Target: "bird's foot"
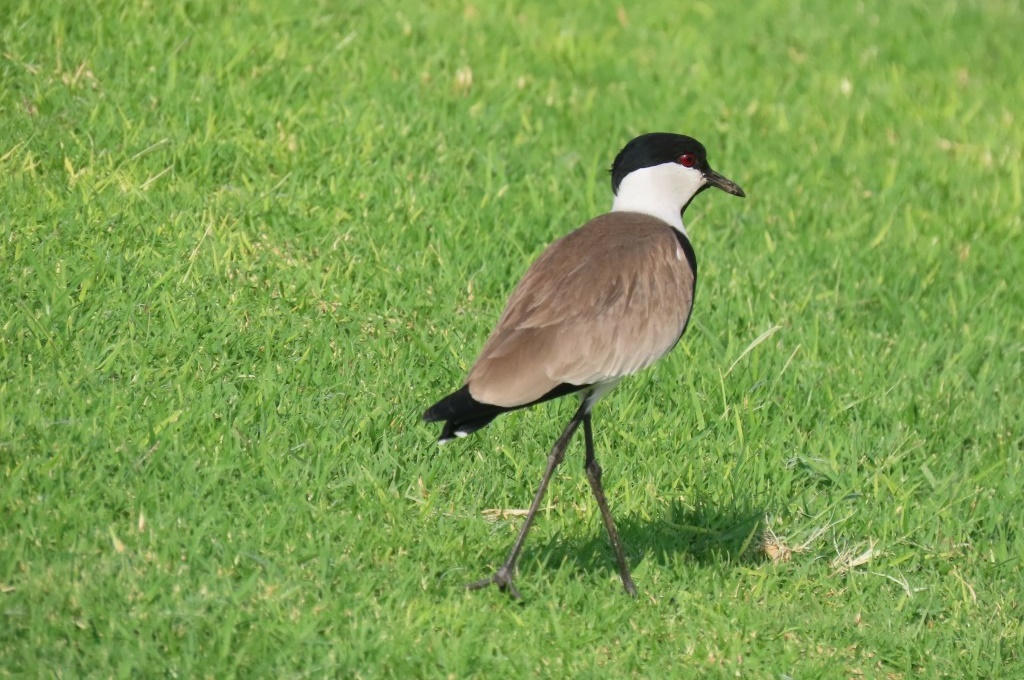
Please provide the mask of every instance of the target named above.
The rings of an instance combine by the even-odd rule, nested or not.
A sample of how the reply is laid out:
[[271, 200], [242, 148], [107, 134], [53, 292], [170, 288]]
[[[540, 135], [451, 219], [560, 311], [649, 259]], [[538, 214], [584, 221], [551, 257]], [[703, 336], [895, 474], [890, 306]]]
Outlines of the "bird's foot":
[[634, 598], [638, 596], [637, 590], [628, 571], [627, 572], [620, 574], [624, 588], [628, 595]]
[[513, 583], [512, 570], [506, 566], [502, 566], [491, 576], [471, 583], [467, 585], [467, 589], [472, 590], [479, 590], [493, 584], [498, 586], [499, 590], [506, 593], [514, 600], [520, 600], [523, 598]]

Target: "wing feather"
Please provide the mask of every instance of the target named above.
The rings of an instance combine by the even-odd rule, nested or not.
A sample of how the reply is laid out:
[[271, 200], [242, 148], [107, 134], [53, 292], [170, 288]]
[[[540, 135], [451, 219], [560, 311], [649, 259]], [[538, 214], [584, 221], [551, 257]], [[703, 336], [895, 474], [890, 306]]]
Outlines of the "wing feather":
[[512, 294], [499, 321], [470, 372], [467, 382], [474, 399], [508, 408], [532, 402], [561, 384], [586, 385], [613, 380], [636, 372], [650, 365], [673, 347], [685, 328], [692, 309], [695, 278], [692, 255], [682, 248], [685, 237], [660, 220], [643, 214], [618, 212], [600, 216], [551, 245], [528, 270]]

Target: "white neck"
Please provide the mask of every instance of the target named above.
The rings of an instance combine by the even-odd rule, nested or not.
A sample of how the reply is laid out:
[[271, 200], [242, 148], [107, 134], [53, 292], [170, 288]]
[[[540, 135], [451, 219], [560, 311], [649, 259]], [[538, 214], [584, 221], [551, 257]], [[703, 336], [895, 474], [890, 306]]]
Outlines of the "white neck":
[[705, 183], [704, 175], [698, 170], [685, 167], [675, 163], [667, 163], [644, 168], [632, 172], [621, 181], [611, 209], [612, 211], [637, 212], [651, 215], [667, 223], [682, 233], [686, 234], [682, 219], [682, 209]]

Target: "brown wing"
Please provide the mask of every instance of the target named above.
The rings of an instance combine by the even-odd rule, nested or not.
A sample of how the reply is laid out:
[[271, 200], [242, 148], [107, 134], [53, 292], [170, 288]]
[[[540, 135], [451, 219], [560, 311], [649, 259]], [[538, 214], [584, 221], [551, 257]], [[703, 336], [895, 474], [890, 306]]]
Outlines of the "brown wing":
[[692, 309], [695, 275], [686, 239], [661, 220], [643, 214], [619, 212], [600, 216], [551, 245], [534, 263], [514, 290], [499, 323], [488, 339], [466, 381], [475, 400], [508, 408], [533, 402], [563, 383], [583, 386], [614, 379], [637, 372], [667, 353], [681, 336]]

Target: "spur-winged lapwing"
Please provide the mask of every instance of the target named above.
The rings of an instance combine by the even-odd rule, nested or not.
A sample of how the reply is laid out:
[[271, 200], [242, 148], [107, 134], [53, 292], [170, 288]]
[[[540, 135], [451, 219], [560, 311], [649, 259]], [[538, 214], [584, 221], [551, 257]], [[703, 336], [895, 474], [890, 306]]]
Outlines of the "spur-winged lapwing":
[[704, 146], [693, 138], [671, 133], [651, 133], [634, 138], [617, 154], [611, 169], [613, 209], [550, 245], [532, 265], [512, 293], [504, 311], [461, 388], [430, 407], [423, 416], [426, 421], [444, 421], [440, 443], [468, 435], [490, 423], [497, 415], [576, 392], [582, 402], [549, 454], [547, 466], [524, 523], [506, 561], [492, 576], [468, 585], [473, 590], [493, 583], [518, 598], [513, 578], [516, 562], [555, 468], [562, 462], [566, 446], [582, 422], [586, 449], [585, 470], [615, 552], [623, 585], [629, 594], [636, 595], [625, 555], [601, 485], [601, 469], [595, 459], [591, 419], [592, 406], [624, 377], [645, 368], [670, 351], [684, 333], [692, 310], [698, 265], [681, 217], [696, 194], [711, 186], [743, 198], [742, 188], [709, 167]]

